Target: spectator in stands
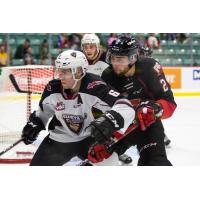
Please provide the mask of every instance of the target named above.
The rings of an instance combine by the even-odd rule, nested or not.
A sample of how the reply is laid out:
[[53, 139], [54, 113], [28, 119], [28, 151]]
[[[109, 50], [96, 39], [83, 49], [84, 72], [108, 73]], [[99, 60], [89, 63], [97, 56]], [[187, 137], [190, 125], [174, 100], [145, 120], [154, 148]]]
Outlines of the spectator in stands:
[[172, 40], [172, 41], [176, 39], [176, 33], [167, 33], [167, 40]]
[[161, 41], [162, 40], [167, 40], [167, 33], [159, 33]]
[[[52, 61], [47, 59], [41, 59], [39, 64], [42, 65], [50, 65], [55, 62]], [[53, 58], [52, 57], [52, 59], [53, 59]]]
[[163, 40], [171, 40], [172, 41], [176, 39], [176, 33], [160, 33], [159, 36], [160, 34], [160, 39]]
[[40, 62], [43, 62], [41, 63], [45, 62], [46, 58], [47, 60], [49, 56], [49, 45], [47, 39], [44, 39], [39, 48], [39, 56]]
[[110, 45], [111, 45], [113, 41], [117, 39], [118, 35], [115, 33], [111, 33], [108, 39], [107, 44]]
[[70, 46], [67, 46], [71, 49], [76, 50], [81, 50], [81, 41], [82, 35], [77, 33], [72, 33], [74, 34], [70, 34], [68, 37], [68, 45]]
[[27, 50], [26, 48], [26, 52], [24, 56], [24, 64], [26, 65], [30, 65], [34, 64], [34, 60], [32, 54], [32, 50], [30, 46]]
[[183, 43], [187, 38], [186, 34], [182, 33], [177, 33], [176, 36], [177, 41], [181, 43]]
[[158, 49], [160, 45], [160, 44], [159, 40], [155, 37], [155, 34], [151, 33], [150, 33], [147, 39], [147, 46], [153, 49]]
[[28, 48], [30, 47], [30, 43], [29, 39], [26, 39], [23, 44], [18, 46], [15, 54], [15, 59], [23, 59], [26, 53]]
[[6, 49], [5, 45], [1, 44], [0, 47], [0, 66], [6, 66], [7, 65], [8, 55], [6, 51]]
[[61, 35], [59, 35], [58, 40], [58, 47], [62, 49], [65, 48], [69, 48], [69, 46], [68, 42], [69, 44], [68, 37], [67, 33], [61, 33]]
[[146, 41], [145, 37], [141, 36], [137, 37], [137, 38], [140, 45], [141, 46], [146, 46], [146, 42], [144, 41]]
[[132, 35], [131, 33], [123, 33], [123, 35], [128, 37]]

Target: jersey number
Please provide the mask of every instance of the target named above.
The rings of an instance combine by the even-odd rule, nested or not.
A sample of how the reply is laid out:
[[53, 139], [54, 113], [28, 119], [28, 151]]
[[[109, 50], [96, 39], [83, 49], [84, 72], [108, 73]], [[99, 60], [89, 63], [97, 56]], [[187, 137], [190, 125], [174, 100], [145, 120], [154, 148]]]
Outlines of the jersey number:
[[120, 95], [121, 94], [113, 90], [110, 90], [109, 93], [111, 95], [115, 97], [116, 97]]
[[169, 89], [165, 80], [163, 79], [161, 79], [160, 82], [162, 84], [164, 92], [168, 91], [168, 89]]

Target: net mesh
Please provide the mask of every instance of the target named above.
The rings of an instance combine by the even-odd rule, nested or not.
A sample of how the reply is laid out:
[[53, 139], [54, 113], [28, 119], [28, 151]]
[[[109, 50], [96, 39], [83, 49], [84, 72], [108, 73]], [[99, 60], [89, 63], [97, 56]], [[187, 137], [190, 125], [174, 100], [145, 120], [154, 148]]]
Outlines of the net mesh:
[[[51, 66], [24, 66], [20, 67], [3, 67], [0, 77], [0, 108], [1, 112], [0, 119], [0, 152], [12, 144], [20, 138], [22, 129], [26, 123], [27, 119], [32, 111], [37, 109], [39, 100], [41, 95], [40, 95], [43, 91], [45, 86], [48, 82], [54, 78], [54, 68]], [[32, 145], [25, 145], [22, 142], [11, 150], [0, 157], [0, 163], [4, 162], [7, 163], [14, 163], [29, 162], [35, 151], [38, 146]], [[10, 73], [13, 75], [19, 88], [24, 92], [33, 92], [33, 93], [21, 93], [17, 92], [11, 81], [9, 77]], [[34, 92], [39, 93], [35, 95]]]

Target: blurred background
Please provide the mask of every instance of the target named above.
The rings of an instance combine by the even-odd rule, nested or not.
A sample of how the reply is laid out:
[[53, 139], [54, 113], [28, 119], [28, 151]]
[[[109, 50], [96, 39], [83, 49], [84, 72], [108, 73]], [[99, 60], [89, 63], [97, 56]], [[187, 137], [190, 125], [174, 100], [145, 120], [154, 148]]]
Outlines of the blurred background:
[[[0, 33], [0, 67], [7, 66], [17, 66], [30, 64], [49, 65], [53, 64], [56, 57], [60, 52], [66, 49], [70, 49], [81, 50], [81, 39], [84, 34], [82, 33]], [[132, 35], [138, 39], [144, 45], [152, 48], [153, 52], [151, 56], [157, 60], [164, 66], [200, 66], [200, 33], [124, 33]], [[118, 37], [121, 33], [97, 33], [100, 39], [102, 49], [106, 51], [109, 44]]]

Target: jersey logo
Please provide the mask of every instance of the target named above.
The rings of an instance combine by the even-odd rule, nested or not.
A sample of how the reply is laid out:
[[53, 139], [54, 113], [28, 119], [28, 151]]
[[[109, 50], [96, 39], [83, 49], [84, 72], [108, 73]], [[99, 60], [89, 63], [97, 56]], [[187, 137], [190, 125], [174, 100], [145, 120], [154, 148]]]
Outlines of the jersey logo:
[[83, 127], [84, 121], [87, 117], [87, 115], [85, 112], [84, 117], [80, 115], [64, 114], [62, 116], [68, 128], [73, 132], [78, 135], [79, 135]]
[[77, 55], [76, 52], [72, 52], [71, 55], [72, 56], [76, 58]]
[[55, 110], [56, 109], [58, 111], [64, 110], [65, 108], [65, 104], [62, 102], [57, 102]]
[[89, 83], [87, 87], [87, 89], [91, 89], [98, 85], [105, 84], [103, 85], [107, 85], [102, 81], [94, 81], [90, 83]]

